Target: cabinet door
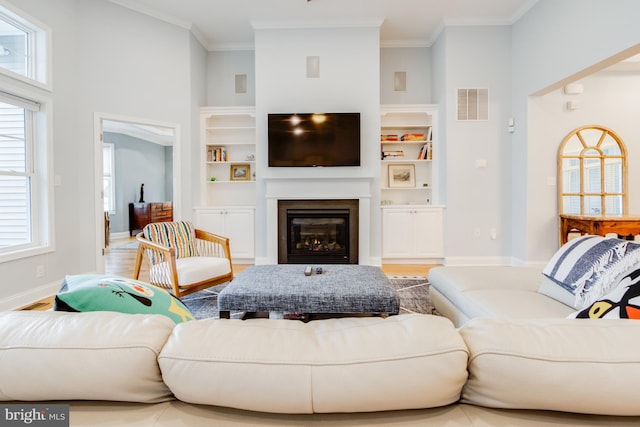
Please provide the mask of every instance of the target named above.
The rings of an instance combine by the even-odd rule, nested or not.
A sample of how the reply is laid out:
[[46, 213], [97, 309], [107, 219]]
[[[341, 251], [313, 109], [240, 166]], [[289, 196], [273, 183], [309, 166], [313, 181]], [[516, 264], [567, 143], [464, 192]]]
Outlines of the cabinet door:
[[226, 237], [229, 237], [232, 256], [234, 258], [254, 258], [254, 214], [252, 209], [229, 209], [224, 216], [226, 228]]
[[412, 223], [416, 231], [414, 234], [414, 257], [423, 258], [438, 258], [443, 256], [443, 215], [441, 209], [419, 209], [413, 211], [412, 218]]
[[412, 236], [414, 232], [413, 228], [412, 215], [410, 209], [394, 210], [383, 209], [383, 258], [409, 258], [413, 257], [413, 238]]
[[254, 258], [254, 213], [252, 209], [208, 209], [196, 211], [194, 223], [196, 227], [230, 239], [230, 246], [232, 258]]
[[212, 233], [224, 236], [226, 237], [225, 222], [225, 210], [219, 209], [206, 209], [208, 210], [197, 211], [195, 215], [194, 224], [196, 228]]

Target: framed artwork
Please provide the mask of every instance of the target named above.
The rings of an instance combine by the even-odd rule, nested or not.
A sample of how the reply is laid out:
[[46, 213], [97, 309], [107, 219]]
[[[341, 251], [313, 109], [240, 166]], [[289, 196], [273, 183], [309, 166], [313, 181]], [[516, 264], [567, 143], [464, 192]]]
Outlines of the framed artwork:
[[250, 180], [251, 175], [250, 172], [250, 164], [230, 164], [230, 181], [245, 181]]
[[415, 188], [416, 183], [415, 178], [415, 164], [388, 164], [388, 184], [389, 188]]

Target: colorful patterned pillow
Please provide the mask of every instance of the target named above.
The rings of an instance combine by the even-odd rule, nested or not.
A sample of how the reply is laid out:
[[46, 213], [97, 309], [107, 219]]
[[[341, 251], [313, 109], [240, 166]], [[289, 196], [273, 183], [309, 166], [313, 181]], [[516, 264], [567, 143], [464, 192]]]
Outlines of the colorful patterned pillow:
[[65, 277], [60, 292], [55, 296], [54, 310], [59, 311], [81, 312], [98, 311], [112, 311], [133, 314], [159, 314], [167, 316], [177, 323], [193, 320], [194, 317], [183, 303], [164, 289], [136, 280], [122, 277], [105, 275], [71, 275]]
[[[177, 222], [167, 222], [151, 223], [144, 227], [143, 232], [145, 237], [152, 242], [168, 247], [171, 247], [175, 249], [176, 258], [190, 257], [197, 255], [195, 230], [191, 222], [187, 221], [179, 221]], [[153, 262], [154, 266], [157, 262]]]
[[608, 319], [612, 318], [621, 319], [640, 319], [640, 269], [637, 269], [622, 278], [614, 289], [604, 296], [589, 306], [570, 315], [569, 318], [603, 318]]

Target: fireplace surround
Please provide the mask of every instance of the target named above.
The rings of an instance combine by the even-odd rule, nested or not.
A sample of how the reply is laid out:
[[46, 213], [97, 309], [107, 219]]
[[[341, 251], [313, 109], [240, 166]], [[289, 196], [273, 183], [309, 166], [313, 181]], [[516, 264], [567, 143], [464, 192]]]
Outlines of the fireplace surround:
[[358, 249], [359, 201], [355, 199], [348, 199], [326, 200], [278, 200], [278, 264], [358, 264]]

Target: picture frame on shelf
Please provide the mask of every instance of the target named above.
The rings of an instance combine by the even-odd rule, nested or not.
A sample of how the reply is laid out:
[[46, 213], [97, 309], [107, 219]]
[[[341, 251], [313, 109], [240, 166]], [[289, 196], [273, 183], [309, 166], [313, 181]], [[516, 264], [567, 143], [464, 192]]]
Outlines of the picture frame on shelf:
[[389, 188], [415, 188], [416, 184], [415, 175], [415, 164], [388, 164], [388, 184]]
[[251, 179], [250, 164], [230, 164], [230, 181], [247, 181]]

